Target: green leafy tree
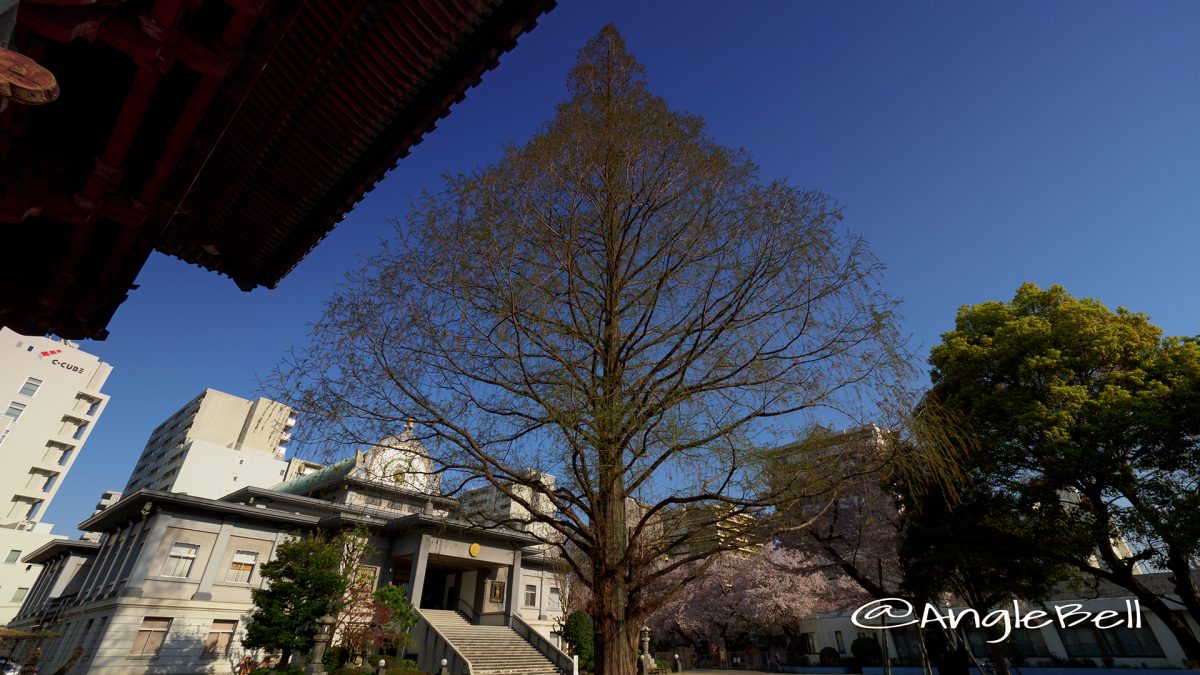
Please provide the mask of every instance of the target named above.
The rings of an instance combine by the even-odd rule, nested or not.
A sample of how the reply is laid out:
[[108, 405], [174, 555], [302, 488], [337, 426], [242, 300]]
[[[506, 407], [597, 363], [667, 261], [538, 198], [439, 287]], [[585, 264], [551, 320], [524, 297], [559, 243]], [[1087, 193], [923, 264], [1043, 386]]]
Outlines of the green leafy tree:
[[275, 558], [261, 565], [261, 574], [266, 583], [264, 588], [251, 590], [254, 605], [243, 643], [248, 649], [281, 650], [281, 667], [288, 664], [293, 653], [307, 651], [312, 647], [318, 628], [317, 619], [323, 615], [337, 613], [348, 583], [342, 569], [343, 545], [341, 541], [314, 535], [282, 542], [277, 548]]
[[394, 585], [385, 585], [374, 592], [373, 599], [375, 607], [376, 645], [385, 650], [402, 650], [408, 645], [410, 638], [410, 629], [418, 622], [419, 618], [408, 599], [405, 587]]
[[[1007, 601], [1017, 598], [1033, 601], [1044, 599], [1058, 582], [1071, 578], [1071, 568], [1061, 559], [1060, 552], [1044, 544], [1055, 536], [1047, 527], [1063, 525], [1028, 515], [1037, 511], [1031, 504], [1010, 493], [992, 490], [988, 485], [965, 484], [958, 487], [957, 500], [948, 500], [940, 493], [921, 491], [908, 495], [899, 551], [905, 594], [917, 599], [917, 606], [936, 602], [948, 595], [983, 614]], [[1008, 672], [999, 643], [990, 643], [987, 648], [1001, 675]], [[1001, 637], [1001, 628], [994, 626], [987, 628], [989, 640]], [[934, 655], [939, 663], [952, 656], [938, 650]], [[955, 672], [952, 667], [938, 663], [939, 672]], [[950, 645], [961, 636], [942, 636]], [[924, 634], [939, 628], [927, 627]]]
[[1169, 571], [1174, 592], [1194, 619], [1200, 620], [1200, 596], [1191, 567], [1200, 550], [1200, 345], [1194, 339], [1164, 337], [1145, 315], [1121, 308], [1114, 312], [1095, 300], [1074, 298], [1058, 285], [1044, 290], [1025, 283], [1010, 302], [989, 302], [960, 309], [955, 326], [932, 351], [932, 400], [958, 413], [978, 445], [970, 463], [974, 489], [983, 491], [982, 511], [1002, 514], [991, 521], [1007, 534], [1042, 530], [1036, 547], [1091, 575], [1126, 588], [1167, 625], [1192, 660], [1200, 659], [1200, 643], [1179, 612], [1172, 611], [1162, 593], [1147, 586], [1137, 572], [1146, 563]]
[[[282, 367], [279, 394], [307, 415], [305, 429], [336, 447], [399, 435], [410, 425], [443, 474], [443, 489], [460, 489], [462, 479], [488, 481], [523, 510], [509, 522], [559, 549], [592, 598], [597, 672], [632, 675], [638, 628], [670, 595], [656, 592], [656, 583], [712, 551], [691, 545], [739, 523], [755, 523], [744, 535], [761, 540], [774, 532], [778, 501], [760, 475], [760, 444], [789, 442], [804, 422], [803, 410], [852, 407], [895, 367], [894, 300], [879, 288], [880, 265], [862, 240], [846, 233], [837, 207], [827, 196], [763, 178], [747, 154], [714, 143], [700, 118], [677, 112], [648, 90], [644, 73], [611, 25], [585, 45], [569, 78], [570, 96], [527, 144], [507, 149], [498, 163], [448, 179], [445, 190], [422, 199], [379, 254], [349, 276], [313, 329], [311, 346]], [[665, 533], [662, 520], [683, 507], [700, 515]], [[744, 547], [745, 537], [713, 544], [726, 549]]]
[[562, 639], [572, 648], [572, 653], [579, 656], [580, 669], [589, 672], [594, 672], [595, 666], [594, 662], [593, 621], [588, 613], [581, 611], [576, 611], [568, 615], [562, 630]]

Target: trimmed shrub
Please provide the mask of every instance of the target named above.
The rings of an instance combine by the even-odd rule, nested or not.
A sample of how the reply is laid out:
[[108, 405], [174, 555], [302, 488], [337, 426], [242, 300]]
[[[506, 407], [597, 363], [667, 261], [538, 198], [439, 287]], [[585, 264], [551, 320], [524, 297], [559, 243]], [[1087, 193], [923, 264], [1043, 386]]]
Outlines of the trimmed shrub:
[[562, 640], [572, 647], [573, 653], [578, 654], [580, 669], [589, 672], [594, 672], [594, 631], [592, 619], [585, 611], [575, 611], [568, 616], [563, 628], [562, 635]]
[[836, 648], [830, 647], [824, 647], [819, 654], [819, 665], [824, 666], [836, 666], [840, 664], [840, 655]]
[[882, 651], [880, 645], [874, 638], [868, 637], [859, 637], [852, 642], [851, 647], [851, 652], [857, 661], [862, 665], [872, 666], [880, 664], [882, 660]]

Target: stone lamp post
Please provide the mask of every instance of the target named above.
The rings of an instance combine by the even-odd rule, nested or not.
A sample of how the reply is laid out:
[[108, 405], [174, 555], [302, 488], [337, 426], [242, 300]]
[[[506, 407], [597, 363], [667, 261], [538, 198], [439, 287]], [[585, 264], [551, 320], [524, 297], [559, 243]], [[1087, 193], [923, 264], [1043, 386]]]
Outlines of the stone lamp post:
[[639, 675], [648, 675], [651, 671], [656, 669], [656, 664], [650, 650], [650, 630], [648, 626], [643, 626], [640, 631], [640, 648], [641, 654], [638, 663], [638, 671]]
[[314, 640], [314, 644], [309, 662], [304, 671], [307, 675], [326, 675], [323, 663], [323, 655], [332, 640], [333, 626], [336, 620], [327, 613], [317, 619], [318, 630]]

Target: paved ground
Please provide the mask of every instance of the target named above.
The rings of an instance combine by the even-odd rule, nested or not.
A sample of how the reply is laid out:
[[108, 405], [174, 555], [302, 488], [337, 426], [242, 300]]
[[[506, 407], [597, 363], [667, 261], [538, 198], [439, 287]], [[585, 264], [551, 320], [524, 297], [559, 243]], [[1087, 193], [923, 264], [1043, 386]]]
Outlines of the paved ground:
[[695, 673], [699, 675], [766, 675], [767, 670], [710, 670], [706, 668], [697, 668], [694, 670], [689, 670], [688, 673]]

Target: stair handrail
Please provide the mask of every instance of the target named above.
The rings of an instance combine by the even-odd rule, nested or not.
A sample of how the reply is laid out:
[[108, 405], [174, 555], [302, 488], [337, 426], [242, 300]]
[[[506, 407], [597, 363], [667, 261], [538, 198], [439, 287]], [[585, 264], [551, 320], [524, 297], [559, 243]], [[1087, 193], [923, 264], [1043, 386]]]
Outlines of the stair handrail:
[[476, 619], [476, 612], [474, 608], [463, 599], [459, 597], [458, 602], [459, 607], [455, 610], [463, 614], [467, 617], [469, 623], [473, 624]]
[[573, 672], [573, 662], [572, 658], [552, 643], [544, 636], [526, 622], [514, 612], [509, 617], [509, 627], [517, 633], [562, 672], [569, 673]]
[[[414, 607], [414, 611], [420, 620], [413, 629], [414, 637], [419, 628], [424, 627], [425, 633], [419, 641], [421, 649], [420, 654], [421, 661], [420, 666], [425, 672], [440, 672], [441, 658], [447, 658], [450, 675], [473, 675], [473, 667], [471, 663], [453, 644], [418, 608]], [[428, 644], [430, 631], [436, 638], [433, 645]], [[435, 651], [436, 647], [441, 647], [440, 651]]]

